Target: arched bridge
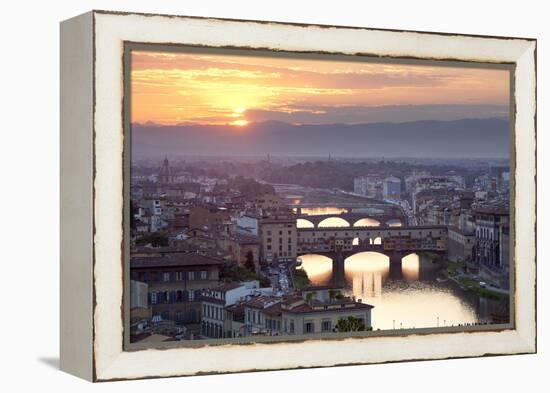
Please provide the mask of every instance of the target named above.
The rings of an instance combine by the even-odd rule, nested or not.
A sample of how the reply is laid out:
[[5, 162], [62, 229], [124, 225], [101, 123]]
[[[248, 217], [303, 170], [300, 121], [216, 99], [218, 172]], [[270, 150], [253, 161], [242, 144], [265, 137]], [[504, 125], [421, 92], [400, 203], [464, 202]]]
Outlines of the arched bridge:
[[363, 219], [369, 219], [374, 220], [379, 224], [383, 226], [392, 225], [402, 225], [406, 221], [401, 214], [371, 214], [356, 212], [345, 212], [338, 214], [321, 214], [317, 215], [299, 214], [296, 215], [297, 219], [304, 220], [312, 224], [315, 229], [324, 221], [333, 218], [338, 218], [344, 221], [342, 222], [350, 227], [353, 227], [359, 223]]
[[413, 227], [359, 227], [349, 228], [345, 227], [327, 228], [298, 228], [298, 255], [313, 254], [318, 254], [326, 256], [332, 259], [333, 267], [333, 277], [343, 278], [345, 261], [348, 257], [361, 252], [375, 252], [383, 254], [389, 257], [390, 265], [390, 272], [401, 269], [402, 259], [409, 254], [422, 251], [441, 252], [446, 251], [447, 237], [447, 228], [443, 226], [417, 226]]
[[350, 252], [355, 253], [365, 251], [377, 251], [385, 253], [407, 251], [411, 252], [424, 251], [445, 251], [447, 240], [447, 226], [428, 226], [394, 227], [335, 227], [297, 228], [297, 245], [299, 254], [316, 253]]

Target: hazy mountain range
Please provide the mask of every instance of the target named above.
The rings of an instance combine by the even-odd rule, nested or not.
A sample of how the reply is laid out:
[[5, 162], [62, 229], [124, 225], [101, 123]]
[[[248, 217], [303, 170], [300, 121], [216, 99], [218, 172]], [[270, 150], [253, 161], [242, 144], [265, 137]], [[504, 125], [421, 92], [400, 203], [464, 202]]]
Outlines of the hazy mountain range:
[[395, 123], [387, 122], [360, 124], [297, 125], [275, 121], [251, 123], [244, 127], [217, 125], [189, 125], [167, 126], [148, 124], [132, 124], [132, 151], [133, 159], [156, 158], [166, 155], [170, 157], [181, 157], [186, 155], [229, 156], [264, 156], [268, 154], [276, 156], [304, 156], [363, 157], [432, 157], [467, 158], [487, 157], [504, 158], [509, 156], [510, 123], [507, 119], [492, 118], [488, 119], [467, 119], [451, 121], [437, 121], [433, 120]]

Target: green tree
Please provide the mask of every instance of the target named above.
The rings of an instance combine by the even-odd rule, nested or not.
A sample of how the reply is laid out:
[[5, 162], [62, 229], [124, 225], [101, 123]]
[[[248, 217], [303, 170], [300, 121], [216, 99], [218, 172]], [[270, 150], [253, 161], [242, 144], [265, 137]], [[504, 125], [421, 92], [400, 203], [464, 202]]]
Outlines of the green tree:
[[296, 269], [296, 267], [293, 271], [294, 285], [296, 289], [301, 289], [306, 287], [310, 285], [310, 283], [311, 283], [307, 274], [304, 269]]
[[246, 255], [245, 258], [244, 266], [251, 272], [255, 272], [256, 271], [256, 267], [254, 262], [254, 258], [253, 254], [251, 250], [249, 250]]
[[346, 318], [340, 318], [337, 323], [333, 330], [335, 332], [345, 332], [362, 331], [366, 331], [367, 329], [364, 323], [361, 319], [353, 317], [354, 316], [350, 316]]
[[136, 244], [139, 245], [149, 245], [149, 244], [154, 247], [164, 247], [168, 246], [169, 243], [168, 238], [166, 235], [161, 233], [155, 232], [156, 233], [147, 234], [136, 240]]

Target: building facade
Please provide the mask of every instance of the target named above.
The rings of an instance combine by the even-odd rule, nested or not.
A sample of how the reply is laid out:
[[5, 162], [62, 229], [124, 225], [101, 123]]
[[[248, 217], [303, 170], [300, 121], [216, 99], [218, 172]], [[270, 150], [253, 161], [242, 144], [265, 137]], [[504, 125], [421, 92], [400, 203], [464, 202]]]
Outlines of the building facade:
[[261, 256], [262, 260], [268, 263], [275, 263], [279, 261], [284, 262], [291, 262], [295, 260], [297, 255], [297, 234], [296, 219], [295, 215], [289, 212], [280, 212], [261, 219], [260, 224]]
[[200, 298], [202, 290], [213, 287], [218, 285], [220, 269], [223, 263], [221, 259], [207, 256], [194, 252], [175, 252], [162, 255], [132, 257], [130, 261], [130, 273], [131, 279], [148, 285], [147, 302], [151, 310], [152, 319], [166, 321], [171, 321], [178, 325], [185, 326], [191, 332], [198, 332], [201, 319], [201, 305]]
[[509, 214], [508, 209], [498, 208], [479, 208], [474, 210], [475, 228], [475, 240], [473, 256], [476, 264], [479, 268], [481, 273], [491, 279], [498, 281], [503, 285], [508, 284], [509, 270]]

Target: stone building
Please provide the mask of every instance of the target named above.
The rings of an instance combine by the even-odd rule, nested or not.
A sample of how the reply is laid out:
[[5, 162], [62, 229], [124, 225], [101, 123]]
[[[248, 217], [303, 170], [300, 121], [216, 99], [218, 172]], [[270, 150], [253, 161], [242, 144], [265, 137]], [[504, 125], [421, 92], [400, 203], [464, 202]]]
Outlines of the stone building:
[[191, 230], [196, 229], [203, 229], [206, 227], [216, 227], [220, 228], [227, 224], [228, 226], [231, 218], [230, 212], [226, 209], [223, 209], [213, 205], [205, 204], [192, 207], [189, 212], [189, 227]]
[[456, 227], [449, 227], [448, 232], [448, 238], [447, 248], [448, 256], [449, 260], [457, 262], [462, 261], [471, 264], [472, 258], [472, 250], [474, 246], [475, 238], [475, 234], [472, 232], [467, 232], [460, 229]]
[[260, 223], [261, 257], [264, 262], [271, 263], [279, 261], [291, 262], [295, 260], [297, 255], [297, 237], [296, 216], [289, 212], [279, 212], [267, 217], [261, 218]]
[[201, 254], [197, 252], [170, 252], [158, 255], [131, 257], [130, 262], [130, 275], [132, 280], [139, 281], [148, 285], [148, 303], [151, 308], [152, 316], [165, 321], [173, 321], [177, 325], [185, 326], [191, 332], [198, 332], [200, 327], [201, 311], [200, 294], [203, 289], [211, 288], [218, 285], [220, 268], [223, 264], [223, 260]]
[[473, 252], [473, 257], [476, 264], [480, 268], [480, 273], [488, 279], [499, 282], [502, 285], [507, 285], [509, 276], [509, 211], [505, 208], [497, 208], [486, 207], [473, 209], [476, 230], [475, 233], [475, 242]]
[[176, 176], [173, 171], [169, 164], [169, 160], [166, 156], [161, 167], [157, 178], [157, 182], [162, 185], [174, 184], [176, 181]]

